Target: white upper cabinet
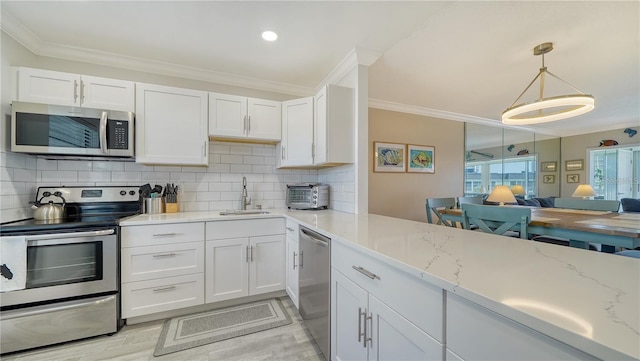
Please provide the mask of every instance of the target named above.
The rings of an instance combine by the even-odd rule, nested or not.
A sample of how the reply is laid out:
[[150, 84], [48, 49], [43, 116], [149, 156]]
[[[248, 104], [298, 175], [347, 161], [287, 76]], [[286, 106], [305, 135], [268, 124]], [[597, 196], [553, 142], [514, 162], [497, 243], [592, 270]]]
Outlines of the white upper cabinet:
[[209, 93], [209, 136], [214, 138], [266, 142], [278, 142], [281, 138], [281, 102], [215, 93]]
[[136, 162], [148, 164], [200, 165], [208, 165], [207, 92], [148, 84], [137, 83], [136, 90]]
[[135, 108], [134, 101], [134, 91], [135, 87], [133, 82], [120, 80], [30, 68], [20, 67], [18, 71], [18, 101], [92, 108], [133, 112]]
[[313, 164], [313, 96], [307, 98], [297, 99], [286, 101], [282, 103], [282, 141], [278, 144], [276, 153], [277, 167], [300, 166], [308, 166]]
[[333, 85], [327, 85], [315, 96], [314, 113], [314, 165], [325, 165], [353, 163], [355, 159], [355, 122], [354, 89]]

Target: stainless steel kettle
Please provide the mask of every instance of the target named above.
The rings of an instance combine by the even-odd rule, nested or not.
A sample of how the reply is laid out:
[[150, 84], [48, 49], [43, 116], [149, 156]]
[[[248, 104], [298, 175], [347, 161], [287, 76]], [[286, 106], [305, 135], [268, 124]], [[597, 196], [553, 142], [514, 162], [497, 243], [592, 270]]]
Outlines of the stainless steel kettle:
[[62, 220], [65, 216], [65, 210], [66, 200], [62, 196], [62, 192], [57, 191], [52, 194], [62, 200], [62, 204], [56, 204], [51, 199], [48, 203], [44, 204], [41, 203], [42, 199], [43, 199], [52, 195], [50, 192], [44, 192], [42, 197], [35, 202], [33, 202], [31, 207], [34, 209], [34, 219], [40, 221], [53, 221]]

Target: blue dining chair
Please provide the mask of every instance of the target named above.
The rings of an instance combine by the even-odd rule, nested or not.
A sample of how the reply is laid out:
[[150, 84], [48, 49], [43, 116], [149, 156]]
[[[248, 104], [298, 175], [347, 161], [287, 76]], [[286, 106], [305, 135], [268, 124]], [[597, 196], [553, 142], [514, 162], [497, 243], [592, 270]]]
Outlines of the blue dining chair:
[[625, 251], [621, 251], [614, 253], [617, 255], [623, 256], [636, 258], [640, 258], [640, 250], [623, 250]]
[[462, 210], [463, 225], [464, 229], [470, 230], [472, 225], [476, 225], [483, 232], [500, 235], [516, 236], [523, 239], [528, 239], [528, 226], [531, 219], [531, 209], [523, 207], [495, 206], [471, 204], [461, 204]]
[[438, 210], [447, 209], [452, 209], [456, 207], [456, 199], [452, 197], [449, 198], [426, 198], [425, 206], [428, 223], [447, 226], [451, 227], [455, 227], [454, 223], [447, 220], [444, 220]]

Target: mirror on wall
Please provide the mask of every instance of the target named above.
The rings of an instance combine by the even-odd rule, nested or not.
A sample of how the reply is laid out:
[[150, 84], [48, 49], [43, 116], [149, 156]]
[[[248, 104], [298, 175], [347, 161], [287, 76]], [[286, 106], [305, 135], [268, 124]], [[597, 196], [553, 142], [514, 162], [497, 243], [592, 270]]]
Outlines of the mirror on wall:
[[490, 193], [496, 185], [507, 185], [511, 188], [517, 185], [522, 186], [524, 194], [516, 194], [526, 198], [539, 197], [558, 196], [560, 187], [559, 173], [560, 169], [560, 137], [546, 136], [527, 131], [473, 123], [465, 123], [465, 196], [476, 196]]

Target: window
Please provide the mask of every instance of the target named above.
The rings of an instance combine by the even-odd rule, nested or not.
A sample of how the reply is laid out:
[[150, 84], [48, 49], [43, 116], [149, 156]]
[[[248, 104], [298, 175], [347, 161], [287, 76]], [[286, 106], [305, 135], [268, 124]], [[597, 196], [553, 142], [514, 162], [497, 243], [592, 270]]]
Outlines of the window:
[[618, 200], [625, 198], [640, 198], [640, 146], [624, 146], [622, 147], [612, 147], [593, 149], [588, 151], [589, 165], [589, 180], [585, 183], [590, 183], [597, 194], [596, 199]]
[[533, 156], [502, 159], [496, 160], [467, 162], [465, 165], [465, 195], [470, 196], [490, 193], [496, 185], [506, 185], [511, 188], [515, 185], [523, 185], [527, 196], [533, 196], [536, 194], [537, 186], [536, 182], [537, 178], [537, 158], [534, 154]]

